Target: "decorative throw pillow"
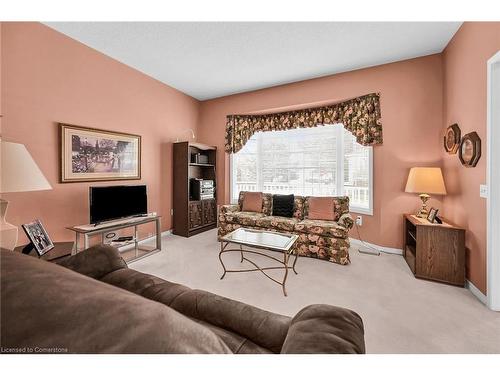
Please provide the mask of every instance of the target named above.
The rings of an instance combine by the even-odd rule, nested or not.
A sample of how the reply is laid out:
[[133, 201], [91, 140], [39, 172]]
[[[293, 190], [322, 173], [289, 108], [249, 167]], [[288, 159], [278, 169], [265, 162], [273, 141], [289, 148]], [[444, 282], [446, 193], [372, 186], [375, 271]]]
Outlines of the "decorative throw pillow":
[[335, 220], [335, 216], [334, 199], [330, 197], [308, 197], [308, 219], [321, 220], [326, 220], [333, 221]]
[[258, 213], [262, 212], [262, 202], [263, 196], [261, 192], [245, 192], [243, 199], [242, 207], [242, 211], [253, 212], [258, 212]]
[[289, 217], [293, 217], [294, 209], [294, 194], [288, 195], [273, 195], [272, 215], [275, 216]]

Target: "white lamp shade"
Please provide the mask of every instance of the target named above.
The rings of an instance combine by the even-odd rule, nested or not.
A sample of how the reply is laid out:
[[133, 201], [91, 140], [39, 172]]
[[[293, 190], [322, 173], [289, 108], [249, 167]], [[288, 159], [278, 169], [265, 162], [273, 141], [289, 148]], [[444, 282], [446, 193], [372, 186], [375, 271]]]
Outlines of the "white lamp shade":
[[51, 186], [39, 168], [26, 148], [23, 144], [1, 141], [0, 140], [1, 156], [1, 170], [0, 193], [15, 192], [20, 192], [44, 190], [51, 190]]

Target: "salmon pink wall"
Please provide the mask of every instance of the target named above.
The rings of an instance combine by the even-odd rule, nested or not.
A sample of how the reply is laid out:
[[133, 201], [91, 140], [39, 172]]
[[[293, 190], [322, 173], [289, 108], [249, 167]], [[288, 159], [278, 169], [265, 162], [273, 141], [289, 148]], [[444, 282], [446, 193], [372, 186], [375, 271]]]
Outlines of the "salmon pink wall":
[[482, 141], [482, 157], [475, 168], [466, 168], [461, 165], [457, 155], [449, 155], [443, 152], [444, 177], [447, 182], [449, 194], [444, 198], [444, 213], [450, 220], [467, 229], [466, 236], [467, 256], [467, 278], [484, 293], [486, 293], [486, 200], [479, 197], [479, 186], [486, 183], [486, 123], [487, 113], [486, 108], [487, 86], [487, 60], [500, 50], [500, 23], [467, 22], [463, 24], [443, 52], [444, 78], [444, 128], [457, 122], [461, 129], [462, 135], [473, 131], [477, 132]]
[[[443, 82], [441, 54], [429, 56], [285, 85], [201, 102], [199, 134], [201, 142], [218, 146], [218, 204], [229, 202], [229, 157], [223, 152], [225, 121], [226, 115], [259, 111], [281, 111], [298, 106], [330, 103], [374, 92], [380, 92], [384, 140], [384, 145], [374, 147], [374, 216], [364, 216], [361, 235], [365, 240], [379, 245], [401, 249], [403, 244], [402, 213], [417, 211], [420, 201], [417, 196], [403, 193], [409, 168], [413, 166], [441, 166], [442, 96]], [[431, 199], [430, 205], [440, 207], [440, 200]], [[355, 230], [350, 234], [356, 238]]]
[[[37, 192], [4, 194], [5, 199], [11, 202], [7, 216], [9, 222], [18, 225], [40, 217], [54, 240], [73, 239], [71, 233], [64, 227], [89, 222], [88, 187], [92, 185], [133, 184], [147, 184], [149, 196], [149, 210], [163, 215], [162, 224], [163, 230], [171, 228], [170, 209], [172, 205], [172, 141], [178, 136], [184, 136], [183, 130], [188, 128], [197, 129], [199, 102], [188, 96], [39, 23], [13, 23], [3, 22], [2, 26], [2, 99], [3, 123], [2, 140], [24, 143], [52, 186], [54, 190]], [[59, 184], [58, 126], [57, 121], [142, 135], [142, 180], [138, 181]], [[20, 233], [20, 243], [26, 242], [24, 234]]]

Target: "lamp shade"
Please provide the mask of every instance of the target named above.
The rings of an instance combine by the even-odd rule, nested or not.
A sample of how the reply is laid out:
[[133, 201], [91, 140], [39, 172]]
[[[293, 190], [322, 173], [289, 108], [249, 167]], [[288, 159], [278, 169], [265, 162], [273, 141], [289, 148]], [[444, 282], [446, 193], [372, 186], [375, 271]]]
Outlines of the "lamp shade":
[[446, 190], [442, 173], [441, 168], [433, 167], [414, 167], [410, 169], [405, 191], [411, 193], [427, 194], [446, 195]]
[[53, 189], [23, 144], [1, 141], [0, 140], [1, 156], [0, 162], [1, 166], [0, 193], [15, 192], [21, 192]]

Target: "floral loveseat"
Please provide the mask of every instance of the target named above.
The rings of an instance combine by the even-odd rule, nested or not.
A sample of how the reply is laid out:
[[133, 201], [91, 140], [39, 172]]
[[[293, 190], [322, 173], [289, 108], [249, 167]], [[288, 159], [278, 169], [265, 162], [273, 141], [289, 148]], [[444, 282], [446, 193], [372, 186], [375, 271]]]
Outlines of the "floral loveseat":
[[245, 192], [240, 192], [238, 204], [221, 206], [219, 211], [218, 230], [218, 239], [240, 227], [259, 229], [297, 234], [299, 237], [295, 244], [295, 249], [299, 255], [327, 260], [344, 265], [350, 263], [349, 254], [349, 242], [348, 233], [354, 224], [349, 212], [349, 200], [348, 196], [338, 197], [331, 197], [334, 201], [335, 221], [317, 220], [308, 219], [308, 197], [295, 196], [293, 218], [272, 216], [272, 194], [263, 193], [262, 213], [241, 211], [244, 196]]

